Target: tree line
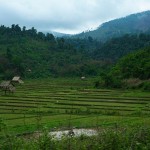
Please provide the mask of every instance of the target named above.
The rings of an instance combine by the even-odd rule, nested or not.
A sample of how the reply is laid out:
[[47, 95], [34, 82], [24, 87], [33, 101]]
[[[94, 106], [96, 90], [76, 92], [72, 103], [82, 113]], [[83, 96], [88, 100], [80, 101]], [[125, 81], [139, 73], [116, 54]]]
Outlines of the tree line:
[[20, 75], [26, 78], [52, 77], [67, 76], [98, 76], [107, 71], [122, 57], [126, 55], [131, 52], [137, 51], [139, 49], [150, 45], [150, 35], [148, 34], [128, 35], [118, 38], [114, 38], [104, 43], [96, 40], [89, 36], [89, 37], [85, 39], [73, 38], [58, 38], [53, 35], [49, 33], [45, 34], [41, 32], [37, 32], [37, 30], [33, 27], [30, 29], [26, 29], [25, 25], [22, 29], [19, 25], [14, 25], [14, 24], [10, 27], [0, 26], [0, 79], [8, 79], [15, 75]]

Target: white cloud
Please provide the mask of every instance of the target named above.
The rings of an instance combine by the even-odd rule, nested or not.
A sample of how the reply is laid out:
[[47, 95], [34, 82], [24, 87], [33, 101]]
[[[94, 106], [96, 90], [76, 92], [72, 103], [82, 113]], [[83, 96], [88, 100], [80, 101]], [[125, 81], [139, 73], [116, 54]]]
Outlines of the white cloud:
[[28, 27], [32, 27], [33, 26], [39, 30], [53, 30], [62, 32], [69, 32], [71, 33], [80, 32], [89, 28], [96, 27], [102, 23], [111, 19], [125, 16], [130, 14], [147, 10], [150, 10], [150, 0], [0, 0], [0, 23], [9, 26], [12, 24], [18, 24], [22, 26], [24, 25]]

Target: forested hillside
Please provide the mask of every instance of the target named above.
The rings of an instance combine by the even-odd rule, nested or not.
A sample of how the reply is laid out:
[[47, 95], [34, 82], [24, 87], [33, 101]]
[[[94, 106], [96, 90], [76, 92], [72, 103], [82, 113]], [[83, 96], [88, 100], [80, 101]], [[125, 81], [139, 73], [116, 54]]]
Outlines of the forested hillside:
[[113, 66], [107, 74], [105, 74], [105, 73], [100, 76], [102, 80], [101, 82], [97, 81], [95, 84], [96, 87], [100, 87], [104, 86], [107, 87], [131, 88], [142, 88], [145, 90], [150, 90], [150, 50], [150, 46], [146, 48], [144, 48], [135, 52], [133, 52], [121, 58], [114, 67]]
[[111, 72], [112, 76], [114, 76], [118, 78], [125, 79], [131, 78], [148, 79], [150, 78], [150, 47], [143, 49], [136, 52], [130, 54], [126, 56], [119, 60], [115, 67], [113, 68]]
[[95, 42], [91, 42], [87, 40], [76, 40], [72, 41], [66, 40], [62, 38], [56, 38], [51, 34], [46, 34], [46, 35], [41, 32], [37, 32], [34, 28], [27, 30], [24, 26], [22, 29], [17, 25], [12, 25], [11, 28], [3, 26], [0, 27], [0, 74], [1, 78], [9, 78], [17, 74], [26, 77], [30, 77], [35, 78], [39, 77], [60, 76], [81, 76], [82, 74], [95, 75], [98, 73], [100, 67], [106, 63], [101, 61], [97, 61], [91, 58], [84, 50], [91, 47], [95, 48]]
[[103, 59], [108, 58], [112, 60], [112, 61], [116, 61], [120, 58], [128, 54], [128, 53], [136, 51], [141, 48], [146, 47], [150, 45], [150, 35], [148, 34], [131, 35], [128, 34], [121, 37], [115, 38], [114, 38], [104, 43], [100, 48], [96, 49], [93, 53], [93, 57], [97, 59]]
[[15, 75], [20, 75], [27, 78], [33, 78], [69, 76], [94, 76], [99, 75], [107, 70], [120, 58], [125, 55], [129, 53], [150, 45], [150, 35], [146, 34], [132, 35], [126, 35], [122, 37], [118, 38], [114, 38], [104, 43], [97, 41], [90, 37], [88, 39], [56, 38], [51, 34], [46, 34], [46, 35], [41, 32], [37, 32], [36, 28], [26, 29], [26, 27], [20, 28], [19, 25], [12, 25], [11, 27], [7, 27], [3, 26], [0, 27], [0, 79], [9, 79]]
[[104, 23], [101, 25], [95, 30], [87, 32], [84, 32], [80, 34], [75, 35], [75, 37], [82, 38], [88, 38], [90, 36], [95, 39], [102, 41], [106, 41], [114, 37], [120, 37], [126, 34], [132, 34], [147, 33], [145, 32], [150, 33], [150, 11], [144, 11], [146, 12], [136, 13], [138, 14], [133, 14], [123, 18], [117, 19]]

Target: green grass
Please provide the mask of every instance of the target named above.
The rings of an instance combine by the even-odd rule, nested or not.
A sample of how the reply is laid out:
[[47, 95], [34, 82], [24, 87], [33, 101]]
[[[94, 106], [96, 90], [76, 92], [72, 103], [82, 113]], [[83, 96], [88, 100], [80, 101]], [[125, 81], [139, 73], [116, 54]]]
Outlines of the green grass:
[[[114, 124], [125, 125], [131, 126], [139, 124], [150, 125], [150, 93], [137, 90], [121, 90], [99, 89], [93, 89], [95, 78], [87, 79], [85, 81], [75, 78], [74, 79], [68, 78], [56, 78], [54, 79], [50, 79], [28, 80], [23, 84], [16, 87], [16, 91], [14, 94], [10, 94], [4, 95], [3, 91], [0, 94], [0, 116], [1, 122], [7, 126], [7, 132], [12, 134], [16, 134], [38, 130], [44, 126], [46, 126], [51, 129], [56, 128], [67, 128], [70, 122], [72, 126], [90, 128], [88, 127], [105, 126], [103, 127], [114, 125]], [[2, 129], [0, 133], [2, 134]]]

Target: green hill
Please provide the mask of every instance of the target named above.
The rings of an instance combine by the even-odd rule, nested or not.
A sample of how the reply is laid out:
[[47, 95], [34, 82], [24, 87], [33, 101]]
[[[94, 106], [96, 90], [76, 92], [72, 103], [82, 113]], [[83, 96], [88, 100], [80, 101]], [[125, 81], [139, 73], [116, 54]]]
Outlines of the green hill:
[[96, 87], [103, 86], [107, 87], [128, 88], [142, 88], [149, 91], [150, 89], [150, 51], [150, 47], [146, 47], [148, 48], [145, 48], [135, 52], [129, 54], [120, 59], [115, 66], [111, 69], [109, 73], [105, 74], [102, 74], [101, 77], [104, 80], [100, 83], [98, 80], [95, 84]]
[[[76, 40], [70, 41], [63, 38], [56, 38], [51, 34], [46, 34], [46, 35], [41, 32], [37, 32], [36, 29], [32, 28], [27, 31], [24, 26], [22, 30], [18, 25], [12, 25], [11, 28], [3, 26], [0, 27], [0, 77], [4, 79], [10, 78], [15, 75], [20, 75], [25, 77], [36, 78], [40, 77], [61, 76], [81, 76], [82, 74], [91, 75], [96, 75], [99, 69], [95, 69], [99, 67], [104, 63], [98, 60], [96, 61], [86, 54], [88, 53], [83, 50], [92, 45], [95, 47], [93, 41], [93, 44], [86, 40], [79, 40], [79, 42]], [[81, 47], [83, 43], [86, 47]]]
[[133, 78], [146, 79], [150, 79], [150, 47], [143, 49], [130, 54], [129, 54], [121, 59], [120, 59], [116, 65], [112, 70], [111, 72], [112, 76], [114, 76], [118, 78], [124, 79]]
[[133, 14], [123, 18], [117, 19], [104, 23], [101, 25], [95, 30], [87, 32], [83, 32], [80, 34], [75, 35], [74, 37], [83, 38], [88, 38], [89, 36], [93, 38], [101, 41], [105, 41], [112, 38], [113, 37], [118, 37], [122, 36], [126, 34], [133, 34], [146, 33], [150, 33], [150, 11], [144, 11], [146, 12], [136, 13], [138, 14]]
[[93, 51], [93, 57], [96, 59], [108, 59], [114, 62], [115, 60], [115, 62], [122, 57], [128, 54], [129, 53], [136, 51], [144, 47], [146, 47], [150, 45], [150, 35], [148, 34], [142, 34], [136, 35], [128, 34], [121, 37], [115, 38], [113, 38], [109, 40], [103, 44], [98, 48]]
[[98, 41], [91, 38], [85, 39], [60, 38], [56, 38], [51, 34], [43, 34], [42, 32], [38, 32], [33, 28], [26, 30], [25, 26], [21, 29], [18, 25], [13, 25], [10, 27], [0, 26], [0, 79], [9, 79], [13, 77], [11, 76], [18, 75], [28, 78], [34, 78], [55, 77], [59, 77], [66, 76], [64, 77], [72, 76], [70, 77], [77, 76], [79, 77], [84, 76], [95, 76], [99, 75], [104, 71], [111, 67], [112, 64], [117, 63], [118, 59], [131, 52], [136, 51], [141, 48], [148, 46], [150, 46], [150, 35], [145, 34], [133, 35], [126, 35], [122, 37], [118, 38], [114, 38], [104, 43]]

